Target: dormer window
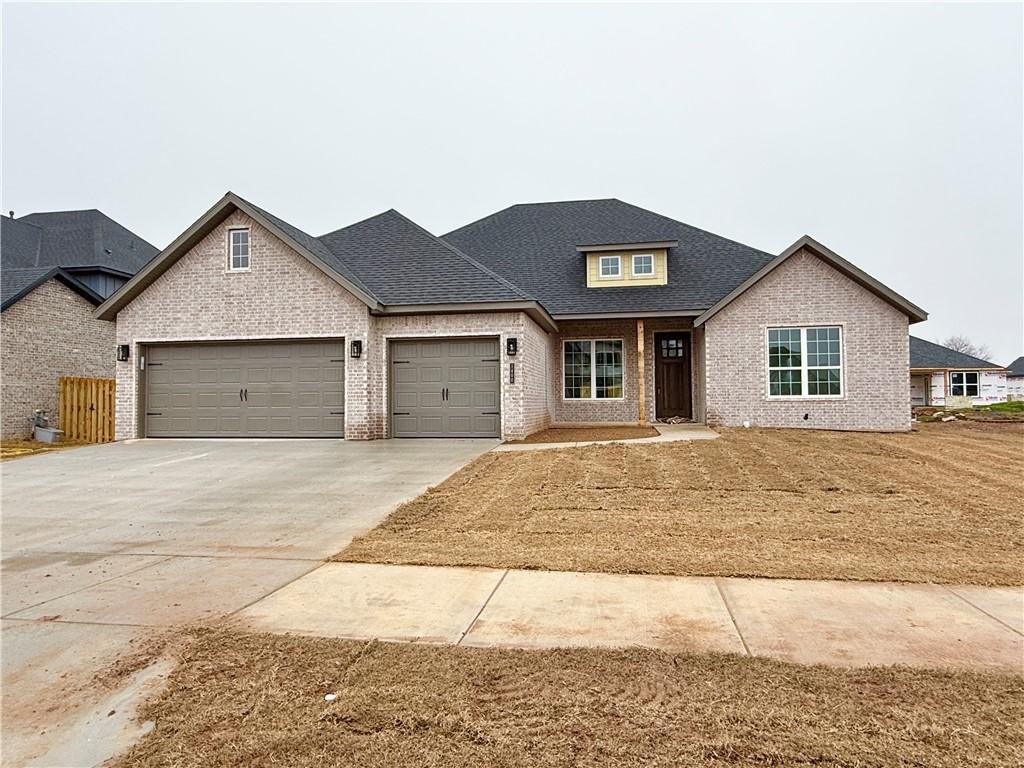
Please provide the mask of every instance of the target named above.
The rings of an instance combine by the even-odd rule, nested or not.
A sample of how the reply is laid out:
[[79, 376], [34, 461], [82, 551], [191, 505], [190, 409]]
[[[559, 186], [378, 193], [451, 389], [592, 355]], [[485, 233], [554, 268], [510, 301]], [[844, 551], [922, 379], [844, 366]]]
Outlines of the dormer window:
[[600, 275], [603, 279], [612, 277], [616, 278], [621, 276], [621, 258], [617, 255], [605, 256], [600, 257]]
[[654, 264], [654, 253], [646, 253], [644, 254], [633, 254], [632, 259], [632, 275], [635, 277], [649, 277], [655, 275]]
[[576, 249], [586, 260], [585, 274], [588, 288], [617, 289], [634, 287], [639, 288], [668, 284], [669, 258], [674, 249], [678, 249], [679, 243], [675, 240], [646, 240], [641, 242], [607, 243], [577, 245]]
[[229, 229], [228, 233], [229, 249], [229, 271], [248, 271], [250, 264], [250, 234], [249, 229]]

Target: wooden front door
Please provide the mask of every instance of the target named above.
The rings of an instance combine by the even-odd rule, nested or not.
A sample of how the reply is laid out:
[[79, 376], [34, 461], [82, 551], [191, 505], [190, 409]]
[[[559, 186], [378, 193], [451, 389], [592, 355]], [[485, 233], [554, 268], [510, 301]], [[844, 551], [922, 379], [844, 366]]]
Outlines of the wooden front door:
[[656, 418], [676, 417], [692, 418], [690, 335], [688, 332], [655, 333], [655, 366]]

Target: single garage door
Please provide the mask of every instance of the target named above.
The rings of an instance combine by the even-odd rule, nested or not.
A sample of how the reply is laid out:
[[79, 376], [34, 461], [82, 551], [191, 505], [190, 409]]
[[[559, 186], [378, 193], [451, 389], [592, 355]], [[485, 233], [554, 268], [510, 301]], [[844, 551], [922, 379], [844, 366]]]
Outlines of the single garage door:
[[391, 414], [392, 437], [500, 437], [500, 369], [499, 342], [497, 338], [477, 339], [392, 340], [390, 348]]
[[344, 437], [344, 341], [318, 341], [150, 346], [146, 352], [145, 424], [148, 437]]

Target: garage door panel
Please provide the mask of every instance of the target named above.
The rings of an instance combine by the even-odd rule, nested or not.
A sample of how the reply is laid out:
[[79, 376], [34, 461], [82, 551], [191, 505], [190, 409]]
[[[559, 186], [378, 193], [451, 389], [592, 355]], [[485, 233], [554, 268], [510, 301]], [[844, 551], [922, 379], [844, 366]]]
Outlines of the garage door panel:
[[[247, 343], [154, 347], [147, 349], [146, 398], [146, 434], [153, 437], [222, 436], [319, 436], [342, 437], [344, 432], [344, 344], [339, 342], [300, 342]], [[240, 390], [245, 390], [246, 398], [240, 397]]]
[[494, 415], [483, 416], [484, 411], [495, 413], [498, 409], [500, 383], [497, 339], [424, 339], [413, 341], [393, 341], [390, 348], [390, 394], [392, 435], [396, 437], [446, 437], [499, 436], [500, 420]]

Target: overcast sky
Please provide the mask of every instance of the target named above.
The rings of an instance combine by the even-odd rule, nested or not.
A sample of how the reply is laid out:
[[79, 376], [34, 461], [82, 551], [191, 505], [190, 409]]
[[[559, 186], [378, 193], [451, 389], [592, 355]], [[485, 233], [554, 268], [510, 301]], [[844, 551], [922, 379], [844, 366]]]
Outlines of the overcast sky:
[[1003, 365], [1022, 353], [1023, 119], [1022, 11], [1020, 4], [810, 5], [304, 5], [5, 4], [3, 8], [3, 211], [98, 208], [162, 248], [229, 189], [317, 236], [393, 206], [438, 235], [516, 202], [616, 197], [768, 251], [778, 252], [807, 232], [927, 310], [932, 318], [911, 331], [932, 340], [958, 332], [988, 346]]

